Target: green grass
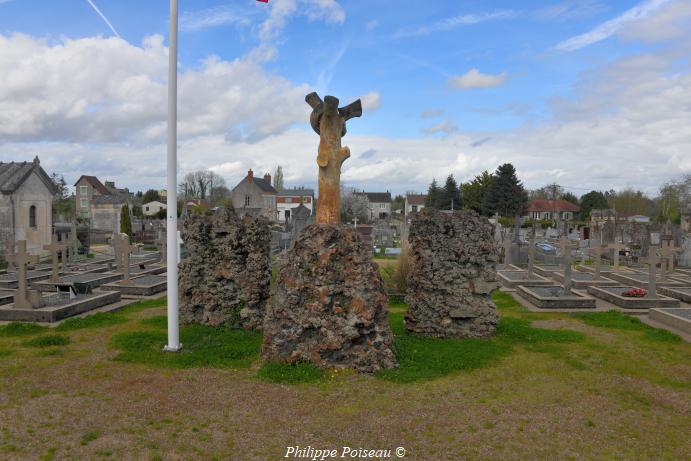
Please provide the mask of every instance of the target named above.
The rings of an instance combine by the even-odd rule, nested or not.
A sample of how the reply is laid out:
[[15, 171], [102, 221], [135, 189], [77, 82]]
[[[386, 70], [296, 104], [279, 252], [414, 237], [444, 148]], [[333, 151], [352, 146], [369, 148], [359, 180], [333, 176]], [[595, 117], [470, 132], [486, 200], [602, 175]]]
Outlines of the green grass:
[[507, 316], [500, 319], [497, 329], [497, 339], [512, 344], [554, 343], [571, 342], [579, 342], [585, 340], [585, 335], [580, 332], [569, 330], [557, 330], [531, 327], [528, 320], [521, 319]]
[[51, 334], [37, 337], [28, 341], [24, 342], [23, 345], [30, 347], [37, 347], [42, 348], [56, 346], [64, 346], [70, 344], [70, 339], [68, 336], [56, 334]]
[[115, 312], [120, 315], [128, 315], [134, 313], [143, 311], [151, 308], [160, 307], [165, 307], [167, 304], [167, 297], [163, 297], [157, 299], [141, 301], [124, 307]]
[[612, 310], [604, 312], [576, 313], [571, 314], [571, 315], [589, 325], [597, 327], [623, 330], [640, 331], [644, 332], [643, 338], [652, 341], [677, 343], [683, 341], [680, 337], [666, 330], [654, 328], [643, 323], [640, 319], [617, 311]]
[[43, 333], [47, 331], [47, 327], [39, 325], [33, 323], [23, 322], [14, 322], [1, 326], [0, 327], [0, 337], [6, 337], [29, 336], [38, 334]]
[[325, 371], [316, 367], [312, 363], [306, 362], [301, 362], [294, 364], [288, 364], [272, 362], [263, 364], [257, 373], [258, 377], [268, 382], [286, 384], [293, 384], [314, 382], [322, 380], [325, 376]]
[[208, 366], [213, 367], [248, 368], [259, 356], [259, 350], [262, 339], [261, 334], [253, 331], [219, 328], [201, 325], [182, 326], [180, 333], [183, 347], [179, 353], [167, 353], [162, 351], [163, 346], [167, 343], [167, 334], [163, 331], [136, 331], [114, 335], [110, 344], [121, 351], [115, 359], [119, 361], [146, 364], [165, 367], [187, 368]]
[[129, 321], [124, 317], [114, 313], [106, 313], [100, 312], [95, 314], [89, 315], [84, 317], [67, 319], [54, 329], [57, 331], [70, 331], [88, 328], [98, 328], [110, 326], [126, 322]]
[[10, 349], [0, 349], [0, 358], [7, 357], [13, 354], [14, 352], [14, 350]]
[[159, 316], [155, 316], [144, 319], [140, 321], [141, 324], [147, 326], [162, 329], [167, 327], [167, 315], [161, 315]]

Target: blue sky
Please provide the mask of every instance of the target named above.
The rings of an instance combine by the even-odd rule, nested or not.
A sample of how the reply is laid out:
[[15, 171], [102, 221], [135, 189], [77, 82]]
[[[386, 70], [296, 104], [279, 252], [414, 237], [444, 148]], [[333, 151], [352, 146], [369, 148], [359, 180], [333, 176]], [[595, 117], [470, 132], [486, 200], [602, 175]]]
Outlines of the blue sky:
[[[687, 24], [691, 21], [691, 2], [685, 0], [602, 1], [568, 0], [553, 2], [379, 0], [375, 1], [287, 0], [187, 1], [180, 1], [181, 171], [210, 168], [224, 176], [231, 186], [250, 168], [269, 172], [281, 163], [291, 184], [315, 184], [314, 157], [317, 139], [306, 123], [310, 110], [301, 98], [312, 89], [340, 97], [343, 105], [361, 96], [366, 110], [362, 118], [351, 120], [345, 141], [354, 155], [344, 166], [344, 182], [367, 190], [422, 191], [431, 180], [452, 173], [461, 181], [504, 162], [513, 162], [529, 188], [556, 181], [580, 195], [588, 190], [633, 187], [652, 193], [664, 182], [691, 171], [690, 113], [680, 99], [690, 94]], [[168, 1], [74, 0], [68, 1], [0, 0], [0, 88], [0, 110], [7, 118], [4, 131], [0, 124], [0, 160], [22, 160], [38, 153], [47, 166], [71, 179], [85, 173], [106, 176], [137, 190], [164, 184], [164, 98]]]

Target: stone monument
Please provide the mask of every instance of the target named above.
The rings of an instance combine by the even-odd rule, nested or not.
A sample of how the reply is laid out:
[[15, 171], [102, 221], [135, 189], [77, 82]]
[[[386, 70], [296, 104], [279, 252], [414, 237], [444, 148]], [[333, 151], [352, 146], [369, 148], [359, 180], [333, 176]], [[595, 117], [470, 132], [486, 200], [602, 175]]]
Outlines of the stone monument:
[[43, 246], [43, 249], [51, 251], [51, 260], [52, 264], [51, 281], [54, 282], [59, 282], [60, 280], [59, 266], [60, 262], [60, 257], [62, 257], [62, 267], [64, 268], [66, 264], [66, 250], [68, 249], [68, 245], [63, 242], [58, 241], [57, 236], [53, 233], [51, 244]]
[[38, 257], [29, 255], [26, 250], [26, 240], [18, 240], [17, 245], [18, 250], [16, 254], [8, 255], [7, 260], [12, 262], [17, 268], [18, 287], [14, 292], [14, 307], [21, 309], [34, 309], [42, 307], [43, 304], [40, 292], [33, 290], [27, 288], [27, 267], [29, 263], [38, 264]]
[[131, 283], [130, 274], [130, 253], [136, 251], [136, 246], [130, 244], [130, 239], [128, 235], [123, 233], [118, 233], [113, 236], [111, 243], [114, 249], [115, 257], [115, 262], [118, 271], [123, 273], [123, 280], [118, 283], [121, 285], [127, 285]]
[[321, 368], [352, 368], [368, 373], [398, 367], [393, 348], [393, 337], [388, 322], [387, 297], [378, 267], [371, 259], [371, 247], [362, 240], [355, 229], [340, 226], [340, 167], [350, 154], [349, 149], [341, 146], [341, 137], [346, 134], [345, 121], [361, 115], [361, 105], [359, 100], [343, 108], [338, 109], [338, 98], [326, 96], [323, 102], [316, 93], [311, 93], [305, 99], [313, 109], [310, 121], [314, 130], [320, 137], [317, 161], [319, 169], [319, 205], [317, 211], [317, 223], [306, 227], [296, 236], [281, 263], [272, 301], [268, 307], [264, 323], [263, 360], [292, 363], [308, 361]]
[[497, 248], [493, 236], [492, 225], [474, 212], [456, 212], [449, 214], [429, 208], [425, 208], [413, 216], [409, 231], [410, 257], [411, 269], [408, 276], [408, 292], [406, 299], [409, 307], [405, 317], [406, 327], [410, 332], [433, 337], [484, 338], [494, 334], [499, 317], [496, 307], [489, 296], [497, 286], [496, 271]]
[[180, 263], [179, 284], [181, 320], [185, 323], [199, 323], [208, 325], [250, 329], [261, 328], [270, 291], [271, 278], [270, 251], [271, 235], [268, 222], [264, 217], [254, 218], [250, 216], [238, 217], [232, 209], [227, 208], [212, 216], [197, 214], [190, 215], [183, 225], [182, 236], [187, 248], [187, 257]]

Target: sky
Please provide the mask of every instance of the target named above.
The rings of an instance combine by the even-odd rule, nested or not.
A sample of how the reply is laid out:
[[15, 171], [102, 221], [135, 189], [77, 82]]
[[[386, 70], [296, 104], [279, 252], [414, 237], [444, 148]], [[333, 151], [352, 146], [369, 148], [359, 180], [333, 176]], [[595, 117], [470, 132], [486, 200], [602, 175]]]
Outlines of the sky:
[[[556, 182], [580, 196], [589, 191], [632, 188], [654, 195], [662, 184], [691, 172], [691, 0], [561, 1], [270, 0], [268, 4], [250, 0], [180, 0], [179, 47], [179, 174], [207, 168], [221, 175], [231, 189], [251, 169], [258, 175], [283, 167], [286, 186], [316, 187], [318, 137], [308, 125], [311, 109], [303, 99], [310, 91], [337, 96], [343, 106], [361, 97], [364, 115], [350, 120], [344, 142], [352, 151], [341, 172], [344, 185], [369, 191], [424, 192], [433, 178], [443, 182], [449, 173], [462, 183], [503, 163], [512, 163], [528, 189]], [[168, 2], [117, 0], [0, 0], [0, 161], [27, 161], [38, 155], [46, 172], [62, 174], [71, 185], [84, 173], [135, 191], [165, 188]]]

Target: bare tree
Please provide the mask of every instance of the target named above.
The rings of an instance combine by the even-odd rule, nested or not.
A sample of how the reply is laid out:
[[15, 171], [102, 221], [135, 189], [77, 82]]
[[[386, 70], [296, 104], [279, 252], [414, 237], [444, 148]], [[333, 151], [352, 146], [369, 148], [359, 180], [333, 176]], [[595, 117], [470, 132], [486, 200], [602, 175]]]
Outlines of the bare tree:
[[356, 194], [354, 189], [342, 186], [340, 196], [340, 209], [341, 219], [344, 223], [353, 221], [356, 217], [359, 222], [367, 222], [369, 219], [369, 203], [365, 195]]
[[217, 174], [209, 170], [201, 170], [186, 174], [183, 181], [179, 186], [180, 193], [190, 197], [202, 199], [212, 199], [211, 194], [214, 188], [218, 187], [225, 186], [225, 180]]

